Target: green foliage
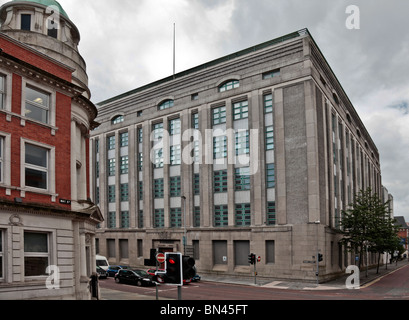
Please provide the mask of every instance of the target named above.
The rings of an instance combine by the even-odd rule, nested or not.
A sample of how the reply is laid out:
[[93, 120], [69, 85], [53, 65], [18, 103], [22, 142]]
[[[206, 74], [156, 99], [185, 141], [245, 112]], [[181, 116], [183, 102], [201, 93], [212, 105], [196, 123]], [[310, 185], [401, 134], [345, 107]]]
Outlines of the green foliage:
[[343, 211], [343, 217], [341, 223], [343, 238], [341, 242], [349, 251], [359, 253], [361, 258], [360, 263], [361, 267], [362, 255], [365, 250], [371, 252], [380, 254], [386, 252], [393, 252], [399, 249], [399, 244], [400, 240], [398, 236], [396, 227], [394, 226], [395, 220], [390, 218], [389, 206], [389, 202], [383, 203], [380, 199], [377, 194], [373, 193], [371, 189], [362, 190], [355, 196], [354, 203], [350, 204], [350, 209]]

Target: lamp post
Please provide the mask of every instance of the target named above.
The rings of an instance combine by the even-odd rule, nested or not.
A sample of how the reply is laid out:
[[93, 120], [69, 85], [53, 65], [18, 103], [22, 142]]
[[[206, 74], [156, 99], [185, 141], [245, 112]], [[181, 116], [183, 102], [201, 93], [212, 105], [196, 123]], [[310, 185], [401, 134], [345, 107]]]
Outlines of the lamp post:
[[183, 252], [185, 256], [186, 254], [186, 249], [187, 237], [186, 220], [186, 198], [185, 196], [181, 196], [181, 198], [183, 202], [183, 208], [184, 206], [183, 213], [183, 226], [184, 230], [183, 243]]
[[317, 226], [317, 233], [316, 237], [317, 241], [316, 241], [317, 246], [316, 251], [316, 281], [318, 286], [319, 284], [319, 227], [320, 221], [315, 221], [315, 223]]

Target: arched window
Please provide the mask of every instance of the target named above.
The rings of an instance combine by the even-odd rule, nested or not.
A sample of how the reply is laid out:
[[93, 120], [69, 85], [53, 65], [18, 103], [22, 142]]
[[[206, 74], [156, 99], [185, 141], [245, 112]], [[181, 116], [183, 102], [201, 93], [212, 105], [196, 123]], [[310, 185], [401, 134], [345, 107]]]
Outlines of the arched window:
[[118, 124], [124, 122], [124, 116], [122, 115], [117, 115], [119, 116], [115, 116], [111, 121], [112, 126], [113, 125]]
[[239, 88], [240, 84], [239, 80], [228, 80], [228, 81], [223, 83], [223, 84], [219, 86], [219, 92], [223, 92], [237, 88]]
[[163, 110], [171, 108], [174, 106], [174, 100], [168, 99], [170, 100], [167, 100], [163, 102], [158, 106], [158, 111]]

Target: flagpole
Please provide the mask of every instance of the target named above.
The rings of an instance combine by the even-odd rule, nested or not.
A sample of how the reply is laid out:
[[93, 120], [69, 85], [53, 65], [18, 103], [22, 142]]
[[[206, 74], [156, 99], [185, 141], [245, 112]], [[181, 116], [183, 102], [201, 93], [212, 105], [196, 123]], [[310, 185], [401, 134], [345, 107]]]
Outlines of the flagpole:
[[176, 25], [174, 22], [174, 28], [173, 45], [173, 77], [175, 80], [175, 76], [176, 60]]

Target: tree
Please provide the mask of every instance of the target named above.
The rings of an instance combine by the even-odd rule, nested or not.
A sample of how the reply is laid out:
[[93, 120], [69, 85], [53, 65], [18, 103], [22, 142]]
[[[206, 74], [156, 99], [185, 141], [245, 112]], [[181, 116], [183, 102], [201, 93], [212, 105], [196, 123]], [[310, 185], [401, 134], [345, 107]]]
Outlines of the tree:
[[366, 250], [378, 253], [378, 271], [379, 267], [380, 255], [395, 245], [393, 239], [396, 234], [389, 212], [389, 202], [383, 203], [380, 199], [377, 194], [372, 192], [370, 188], [366, 190], [362, 190], [355, 196], [354, 203], [350, 204], [350, 208], [343, 212], [341, 226], [343, 237], [341, 243], [345, 245], [348, 251], [360, 253], [359, 268], [361, 268], [363, 254]]

